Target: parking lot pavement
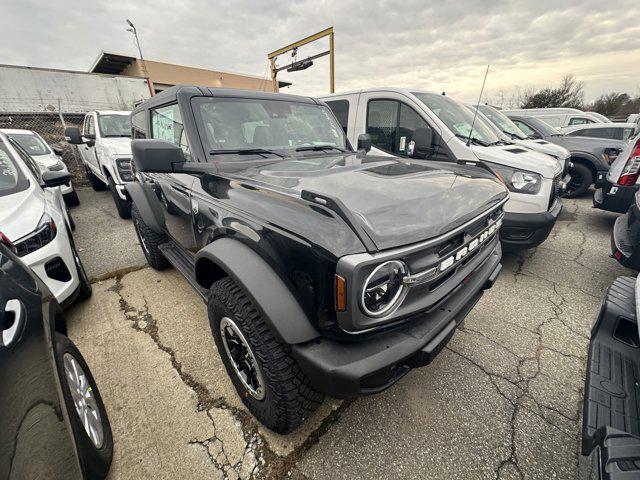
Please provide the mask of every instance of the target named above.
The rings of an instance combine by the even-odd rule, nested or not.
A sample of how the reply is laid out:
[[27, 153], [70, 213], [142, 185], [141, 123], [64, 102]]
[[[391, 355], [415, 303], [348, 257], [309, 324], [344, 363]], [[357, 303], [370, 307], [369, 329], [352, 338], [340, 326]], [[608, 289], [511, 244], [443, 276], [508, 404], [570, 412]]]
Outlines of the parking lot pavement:
[[[225, 373], [211, 336], [203, 303], [175, 270], [159, 272], [146, 268], [94, 283], [94, 297], [69, 311], [69, 332], [87, 359], [102, 392], [114, 431], [115, 455], [110, 478], [274, 478], [337, 479], [342, 478], [519, 479], [577, 478], [581, 404], [589, 331], [606, 288], [617, 275], [632, 274], [609, 258], [609, 236], [615, 216], [590, 207], [590, 198], [568, 201], [550, 239], [535, 250], [504, 256], [502, 273], [494, 288], [484, 296], [445, 349], [430, 366], [413, 371], [392, 388], [379, 395], [346, 402], [327, 400], [312, 419], [287, 438], [266, 431], [246, 412]], [[93, 237], [78, 235], [79, 245]]]
[[109, 190], [97, 192], [86, 187], [77, 189], [80, 202], [80, 206], [71, 208], [70, 212], [76, 224], [76, 230], [74, 236], [82, 262], [89, 277], [95, 279], [110, 275], [122, 269], [133, 268], [146, 265], [146, 261], [142, 252], [131, 220], [124, 220], [119, 217]]

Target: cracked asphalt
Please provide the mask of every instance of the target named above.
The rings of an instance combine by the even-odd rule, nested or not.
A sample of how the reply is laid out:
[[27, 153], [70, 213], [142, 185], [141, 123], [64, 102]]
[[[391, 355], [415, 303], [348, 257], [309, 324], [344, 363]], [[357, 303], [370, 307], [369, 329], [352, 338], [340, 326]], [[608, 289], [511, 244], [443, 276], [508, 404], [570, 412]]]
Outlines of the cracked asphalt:
[[[488, 291], [432, 365], [413, 371], [384, 393], [347, 402], [328, 399], [307, 423], [287, 437], [271, 433], [259, 425], [244, 408], [224, 370], [211, 335], [203, 302], [174, 269], [160, 272], [139, 265], [139, 252], [118, 253], [117, 248], [138, 248], [132, 224], [109, 215], [111, 198], [85, 189], [81, 196], [82, 205], [72, 211], [77, 224], [77, 241], [84, 261], [94, 266], [94, 297], [68, 310], [69, 334], [84, 354], [100, 388], [114, 431], [115, 453], [110, 479], [149, 478], [244, 478], [349, 479], [357, 478], [504, 479], [582, 479], [590, 475], [590, 464], [579, 455], [582, 395], [590, 327], [598, 312], [605, 290], [617, 275], [635, 275], [609, 258], [609, 237], [616, 215], [592, 209], [590, 197], [565, 201], [565, 207], [549, 239], [537, 249], [503, 256], [503, 272], [492, 290]], [[100, 233], [95, 224], [111, 224], [109, 232]], [[124, 236], [114, 243], [111, 232]]]

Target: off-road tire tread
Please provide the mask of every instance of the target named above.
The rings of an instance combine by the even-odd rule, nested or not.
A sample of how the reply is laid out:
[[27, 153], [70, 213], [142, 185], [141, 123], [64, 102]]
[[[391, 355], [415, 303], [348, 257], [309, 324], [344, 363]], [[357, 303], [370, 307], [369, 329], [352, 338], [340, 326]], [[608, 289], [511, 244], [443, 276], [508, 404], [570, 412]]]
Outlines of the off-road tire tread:
[[[251, 345], [254, 353], [260, 362], [267, 386], [267, 396], [264, 401], [273, 402], [277, 414], [269, 418], [257, 418], [273, 431], [282, 434], [290, 433], [309, 417], [323, 401], [324, 395], [313, 387], [295, 359], [291, 355], [291, 347], [279, 341], [265, 322], [254, 305], [241, 288], [228, 276], [211, 285], [208, 305], [210, 322], [217, 343], [219, 343], [217, 334], [218, 324], [214, 319], [223, 317], [226, 313], [220, 310], [220, 304], [230, 311]], [[226, 355], [221, 343], [218, 347], [221, 355]], [[235, 375], [234, 371], [229, 371], [229, 375]], [[244, 401], [243, 395], [239, 392]]]
[[574, 198], [579, 197], [586, 193], [593, 182], [594, 181], [593, 174], [590, 168], [583, 164], [574, 162], [574, 169], [577, 169], [581, 170], [584, 179], [588, 180], [583, 183], [580, 187], [572, 191], [568, 191], [564, 194], [564, 198]]
[[[158, 247], [161, 244], [165, 243], [169, 240], [166, 235], [156, 233], [146, 225], [139, 211], [133, 202], [131, 211], [134, 222], [134, 227], [141, 243], [141, 248], [150, 266], [156, 270], [163, 270], [169, 267], [170, 263], [162, 253]], [[148, 253], [144, 251], [142, 244], [142, 236], [144, 236], [148, 249]]]
[[85, 169], [86, 175], [91, 186], [94, 191], [102, 191], [106, 190], [107, 186], [107, 185], [94, 174], [90, 171], [88, 167], [85, 166]]

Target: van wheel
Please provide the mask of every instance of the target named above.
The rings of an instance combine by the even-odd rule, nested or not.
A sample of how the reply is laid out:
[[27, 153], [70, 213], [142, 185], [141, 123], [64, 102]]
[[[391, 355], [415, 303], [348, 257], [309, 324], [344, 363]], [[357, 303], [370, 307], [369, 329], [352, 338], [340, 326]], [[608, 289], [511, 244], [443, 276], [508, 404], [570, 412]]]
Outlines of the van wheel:
[[113, 455], [113, 437], [106, 411], [98, 389], [90, 370], [78, 349], [66, 336], [56, 333], [55, 337], [56, 351], [60, 374], [63, 394], [81, 462], [84, 468], [86, 478], [105, 478], [109, 471]]
[[290, 346], [279, 341], [265, 322], [254, 305], [241, 288], [228, 276], [211, 285], [208, 306], [208, 317], [217, 348], [227, 371], [240, 397], [249, 410], [263, 425], [280, 434], [287, 434], [293, 431], [315, 411], [325, 396], [314, 388], [292, 355]]
[[136, 233], [138, 237], [141, 247], [149, 265], [156, 270], [165, 270], [170, 264], [159, 249], [159, 245], [167, 242], [168, 238], [164, 235], [156, 233], [145, 224], [143, 219], [135, 204], [132, 204], [131, 212]]
[[117, 191], [116, 186], [112, 178], [109, 176], [108, 181], [110, 190], [120, 218], [125, 219], [131, 218], [131, 204], [125, 200], [120, 197]]
[[89, 168], [85, 166], [85, 171], [88, 179], [94, 191], [103, 191], [107, 188], [106, 187], [105, 183], [96, 176]]
[[567, 187], [566, 193], [564, 195], [565, 198], [575, 198], [584, 194], [589, 188], [593, 182], [593, 174], [587, 166], [579, 163], [574, 163], [574, 166], [569, 171], [571, 178]]

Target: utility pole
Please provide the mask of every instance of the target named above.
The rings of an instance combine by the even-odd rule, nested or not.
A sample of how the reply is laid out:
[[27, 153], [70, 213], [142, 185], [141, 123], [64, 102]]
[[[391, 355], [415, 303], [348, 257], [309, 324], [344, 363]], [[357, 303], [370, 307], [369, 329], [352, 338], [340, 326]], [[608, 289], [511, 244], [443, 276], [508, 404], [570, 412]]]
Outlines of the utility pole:
[[128, 19], [126, 19], [127, 24], [131, 27], [126, 30], [133, 33], [139, 53], [141, 62], [142, 70], [144, 75], [148, 80], [148, 74], [141, 49], [139, 39], [138, 37], [136, 28], [132, 22]]

